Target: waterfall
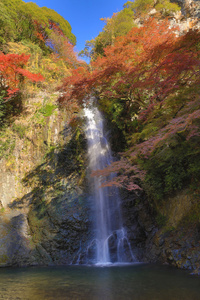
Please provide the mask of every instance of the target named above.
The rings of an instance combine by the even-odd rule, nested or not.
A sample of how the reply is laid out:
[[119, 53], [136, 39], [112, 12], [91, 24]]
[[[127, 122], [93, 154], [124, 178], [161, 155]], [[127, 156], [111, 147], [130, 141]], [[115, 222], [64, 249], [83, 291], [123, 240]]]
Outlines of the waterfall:
[[[101, 177], [90, 177], [90, 185], [92, 197], [92, 201], [94, 201], [95, 211], [95, 222], [94, 226], [96, 238], [92, 242], [90, 247], [95, 247], [95, 253], [94, 262], [98, 264], [107, 264], [121, 262], [135, 261], [125, 230], [123, 227], [120, 205], [121, 202], [118, 189], [117, 187], [100, 187], [102, 183], [101, 181]], [[92, 106], [89, 108], [85, 108], [84, 111], [87, 119], [86, 130], [86, 136], [88, 144], [89, 172], [90, 172], [105, 168], [107, 165], [111, 164], [113, 160], [108, 142], [103, 133], [103, 118], [97, 107]]]

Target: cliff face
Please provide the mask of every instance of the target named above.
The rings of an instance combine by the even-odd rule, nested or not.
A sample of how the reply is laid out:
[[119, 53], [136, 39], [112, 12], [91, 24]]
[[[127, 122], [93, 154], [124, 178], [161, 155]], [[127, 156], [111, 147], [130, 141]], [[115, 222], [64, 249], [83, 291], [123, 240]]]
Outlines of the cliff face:
[[188, 18], [191, 17], [196, 18], [200, 18], [200, 4], [199, 0], [171, 0], [171, 2], [175, 2], [176, 3], [180, 6], [181, 6], [183, 14]]
[[[57, 96], [56, 94], [49, 95], [44, 93], [40, 93], [34, 98], [26, 100], [25, 109], [24, 113], [8, 128], [1, 132], [1, 158], [0, 162], [1, 170], [0, 178], [1, 186], [1, 203], [4, 208], [8, 207], [14, 198], [21, 198], [28, 189], [23, 186], [21, 180], [26, 172], [30, 171], [31, 169], [41, 161], [41, 157], [47, 153], [51, 145], [58, 145], [59, 135], [64, 124], [64, 118], [62, 121], [60, 114], [58, 117], [59, 123], [57, 120], [58, 111], [54, 108], [54, 102]], [[47, 108], [52, 109], [52, 114], [45, 118], [45, 112], [41, 111]]]
[[[40, 93], [34, 98], [25, 100], [25, 110], [20, 117], [8, 128], [2, 134], [0, 167], [1, 167], [0, 181], [1, 195], [0, 226], [0, 266], [16, 265], [20, 266], [27, 265], [62, 264], [74, 262], [78, 259], [80, 249], [84, 250], [87, 242], [90, 238], [89, 226], [90, 222], [90, 217], [86, 194], [83, 182], [85, 177], [84, 166], [85, 141], [80, 128], [71, 131], [67, 124], [71, 115], [66, 111], [59, 111], [56, 105], [57, 94]], [[9, 146], [3, 148], [5, 144]]]
[[199, 216], [199, 203], [197, 198], [188, 190], [183, 190], [170, 197], [166, 198], [160, 211], [159, 214], [150, 206], [147, 196], [143, 193], [141, 195], [137, 195], [127, 193], [123, 193], [123, 205], [124, 225], [127, 231], [128, 237], [135, 255], [139, 261], [148, 262], [158, 262], [175, 266], [182, 269], [186, 269], [191, 271], [191, 273], [200, 275], [200, 262], [199, 258], [200, 248], [200, 228], [198, 220]]

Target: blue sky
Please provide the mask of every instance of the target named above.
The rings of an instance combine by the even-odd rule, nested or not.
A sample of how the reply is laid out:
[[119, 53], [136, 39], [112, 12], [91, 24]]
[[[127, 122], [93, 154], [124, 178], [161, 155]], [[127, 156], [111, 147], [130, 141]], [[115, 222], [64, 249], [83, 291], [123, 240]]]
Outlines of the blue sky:
[[[95, 38], [102, 29], [105, 24], [103, 21], [100, 21], [100, 18], [105, 17], [111, 17], [114, 12], [120, 11], [123, 7], [123, 4], [128, 0], [55, 0], [31, 0], [41, 7], [44, 6], [53, 9], [65, 18], [69, 22], [72, 27], [72, 31], [75, 35], [77, 39], [77, 44], [76, 49], [78, 52], [84, 48], [86, 40], [90, 40], [93, 38]], [[31, 1], [25, 0], [26, 3]]]

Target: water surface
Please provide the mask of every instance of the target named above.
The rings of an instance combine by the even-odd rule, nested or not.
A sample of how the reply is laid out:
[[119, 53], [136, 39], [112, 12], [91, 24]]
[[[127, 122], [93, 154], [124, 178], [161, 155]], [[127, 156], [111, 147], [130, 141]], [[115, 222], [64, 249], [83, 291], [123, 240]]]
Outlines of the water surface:
[[178, 270], [167, 266], [163, 266], [142, 264], [136, 264], [131, 266], [96, 267], [82, 266], [50, 267], [36, 268], [24, 268], [16, 269], [10, 268], [0, 269], [0, 299], [13, 300], [42, 300], [51, 299], [62, 300], [67, 299], [71, 300], [75, 299], [94, 300], [163, 300], [200, 300], [200, 278], [189, 275], [188, 271]]

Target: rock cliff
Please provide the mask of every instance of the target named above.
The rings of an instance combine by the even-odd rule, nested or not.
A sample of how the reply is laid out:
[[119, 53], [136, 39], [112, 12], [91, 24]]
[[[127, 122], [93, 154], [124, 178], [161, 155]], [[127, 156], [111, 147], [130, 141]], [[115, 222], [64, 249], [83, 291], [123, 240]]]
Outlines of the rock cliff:
[[25, 109], [21, 116], [12, 124], [2, 132], [1, 141], [1, 158], [0, 165], [1, 169], [0, 180], [1, 197], [0, 224], [0, 266], [14, 266], [64, 264], [75, 263], [79, 255], [79, 251], [85, 247], [87, 242], [90, 238], [89, 234], [90, 216], [84, 184], [85, 172], [85, 140], [80, 128], [76, 127], [73, 132], [68, 125], [71, 114], [66, 110], [60, 111], [55, 103], [59, 94], [38, 93], [34, 98], [26, 99]]
[[171, 0], [171, 2], [175, 2], [176, 3], [180, 6], [181, 6], [183, 14], [187, 17], [200, 18], [200, 5], [199, 0]]

